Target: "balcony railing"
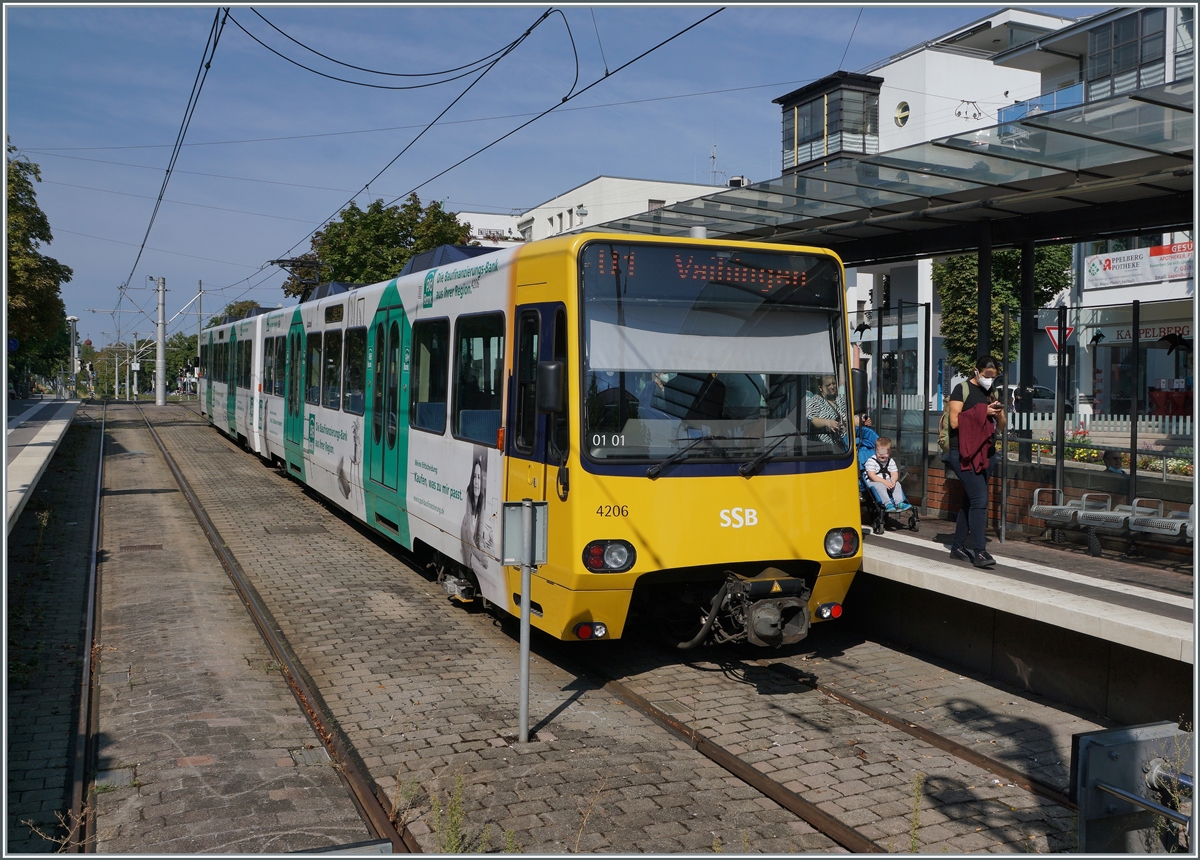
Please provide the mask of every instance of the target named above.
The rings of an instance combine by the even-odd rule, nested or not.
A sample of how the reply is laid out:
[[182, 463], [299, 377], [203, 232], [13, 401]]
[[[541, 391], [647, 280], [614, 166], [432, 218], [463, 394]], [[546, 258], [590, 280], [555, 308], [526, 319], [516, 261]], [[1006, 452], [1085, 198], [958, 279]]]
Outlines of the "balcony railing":
[[[1001, 124], [1014, 122], [1034, 114], [1045, 113], [1082, 105], [1084, 100], [1084, 86], [1081, 82], [1071, 86], [1003, 108], [998, 111], [998, 118]], [[1001, 125], [1000, 135], [1020, 134], [1020, 129], [1010, 125]]]

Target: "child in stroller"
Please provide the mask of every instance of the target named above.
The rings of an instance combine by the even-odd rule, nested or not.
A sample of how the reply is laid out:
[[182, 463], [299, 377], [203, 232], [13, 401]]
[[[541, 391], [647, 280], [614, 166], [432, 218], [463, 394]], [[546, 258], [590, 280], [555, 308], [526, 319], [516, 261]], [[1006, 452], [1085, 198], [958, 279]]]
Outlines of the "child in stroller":
[[880, 436], [870, 427], [870, 418], [864, 414], [858, 421], [856, 431], [856, 444], [858, 456], [860, 501], [870, 520], [875, 534], [882, 534], [886, 530], [889, 515], [899, 520], [901, 514], [907, 514], [907, 525], [910, 530], [917, 531], [919, 527], [919, 514], [905, 499], [901, 485], [903, 467], [890, 457], [891, 440]]

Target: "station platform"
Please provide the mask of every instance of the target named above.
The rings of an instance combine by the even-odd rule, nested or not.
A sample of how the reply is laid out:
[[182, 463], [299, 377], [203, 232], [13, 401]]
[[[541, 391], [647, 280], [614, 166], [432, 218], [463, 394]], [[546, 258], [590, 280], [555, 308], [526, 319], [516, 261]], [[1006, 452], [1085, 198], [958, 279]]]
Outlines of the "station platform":
[[993, 569], [981, 569], [948, 557], [955, 524], [944, 520], [923, 520], [919, 532], [897, 531], [876, 535], [865, 529], [863, 567], [846, 601], [846, 613], [873, 636], [903, 643], [1061, 702], [1081, 706], [1119, 722], [1130, 724], [1192, 714], [1195, 668], [1195, 612], [1193, 564], [1115, 556], [1091, 557], [1083, 547], [1053, 545], [1046, 540], [1020, 537], [1002, 543], [989, 536], [988, 550], [998, 562]]
[[27, 400], [9, 402], [6, 430], [6, 535], [11, 533], [13, 527], [58, 448], [80, 404], [79, 400]]
[[[988, 570], [950, 559], [944, 541], [954, 529], [950, 522], [923, 521], [922, 532], [941, 531], [936, 537], [900, 532], [866, 536], [863, 571], [872, 575], [1030, 619], [1186, 663], [1194, 663], [1194, 604], [1189, 576], [1165, 577], [1138, 564], [1084, 556], [1019, 539], [989, 544], [989, 552], [997, 559], [997, 566]], [[1071, 569], [1085, 566], [1086, 572]]]

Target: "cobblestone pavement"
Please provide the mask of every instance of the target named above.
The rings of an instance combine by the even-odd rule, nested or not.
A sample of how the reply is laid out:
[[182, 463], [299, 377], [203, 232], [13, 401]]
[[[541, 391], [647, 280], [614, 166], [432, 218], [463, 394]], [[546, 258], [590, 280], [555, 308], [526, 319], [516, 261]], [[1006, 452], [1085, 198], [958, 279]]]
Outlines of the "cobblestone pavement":
[[[323, 697], [323, 705], [358, 752], [373, 778], [390, 792], [424, 849], [437, 850], [456, 841], [448, 807], [460, 801], [465, 815], [460, 848], [520, 849], [529, 854], [580, 851], [663, 853], [720, 849], [733, 852], [840, 851], [831, 841], [602, 690], [545, 657], [563, 649], [536, 637], [531, 668], [530, 715], [537, 742], [513, 745], [518, 719], [518, 641], [488, 615], [452, 608], [440, 588], [407, 568], [393, 549], [326, 509], [302, 488], [239, 449], [183, 407], [156, 411], [156, 427]], [[303, 527], [288, 534], [270, 534], [278, 526]]]
[[53, 852], [59, 845], [35, 833], [28, 821], [51, 838], [60, 839], [67, 835], [58, 816], [66, 817], [70, 802], [72, 742], [76, 731], [86, 600], [88, 555], [90, 551], [101, 407], [87, 404], [79, 408], [73, 423], [7, 540], [7, 806], [6, 849], [8, 853]]
[[[755, 662], [764, 652], [726, 649], [701, 652], [682, 672], [677, 655], [614, 642], [621, 653], [608, 655], [604, 663], [625, 668], [624, 683], [662, 709], [693, 726], [746, 761], [892, 852], [1063, 851], [1073, 846], [1074, 814], [889, 726], [879, 722]], [[988, 745], [985, 754], [995, 754], [991, 740], [1009, 741], [1014, 755], [1040, 749], [1055, 773], [1061, 753], [1054, 747], [1065, 727], [1075, 732], [1094, 725], [1004, 692], [1004, 708], [1026, 718], [1008, 718], [988, 685], [869, 642], [823, 645], [831, 637], [816, 629], [803, 652], [783, 659], [818, 679], [892, 711], [912, 712], [917, 723], [943, 733], [949, 724], [960, 743]], [[1042, 776], [1042, 769], [1026, 759], [1020, 769]]]
[[135, 406], [113, 404], [109, 409], [102, 526], [98, 768], [93, 804], [98, 818], [96, 850], [107, 853], [254, 853], [310, 850], [362, 841], [370, 838], [349, 797], [185, 501]]
[[[530, 710], [539, 741], [520, 748], [511, 744], [516, 724], [516, 643], [511, 632], [488, 616], [450, 608], [440, 588], [410, 571], [392, 546], [350, 523], [179, 408], [161, 430], [230, 547], [250, 574], [332, 713], [378, 783], [388, 788], [427, 850], [446, 844], [445, 808], [460, 783], [468, 845], [517, 846], [531, 853], [578, 850], [674, 852], [713, 849], [772, 852], [833, 849], [829, 841], [568, 669], [572, 654], [597, 660], [640, 694], [892, 851], [1070, 851], [1073, 841], [1073, 814], [751, 662], [765, 656], [786, 661], [816, 679], [962, 742], [1049, 783], [1065, 788], [1071, 733], [1099, 727], [1091, 718], [905, 652], [841, 634], [835, 625], [818, 626], [807, 642], [781, 652], [707, 650], [692, 664], [657, 649], [614, 643], [567, 646], [535, 638]], [[431, 815], [431, 798], [443, 813]]]

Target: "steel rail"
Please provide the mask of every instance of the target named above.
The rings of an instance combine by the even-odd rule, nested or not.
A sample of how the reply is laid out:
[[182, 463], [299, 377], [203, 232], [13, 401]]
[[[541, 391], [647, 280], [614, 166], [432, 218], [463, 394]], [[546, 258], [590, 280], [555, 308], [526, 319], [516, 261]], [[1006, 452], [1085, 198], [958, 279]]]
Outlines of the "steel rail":
[[884, 849], [849, 826], [756, 769], [691, 727], [658, 708], [620, 682], [593, 667], [588, 667], [588, 673], [606, 680], [603, 687], [619, 699], [626, 702], [688, 743], [694, 749], [784, 808], [790, 811], [847, 850], [856, 853], [886, 853]]
[[398, 827], [392, 818], [391, 801], [374, 793], [371, 782], [357, 767], [348, 742], [336, 730], [329, 728], [316, 704], [316, 698], [280, 637], [267, 620], [268, 613], [246, 580], [240, 565], [220, 536], [194, 492], [141, 407], [135, 404], [186, 500], [276, 661], [281, 666], [285, 679], [349, 788], [351, 797], [373, 837], [390, 841], [394, 851], [401, 853], [421, 853], [420, 845], [406, 827]]
[[904, 719], [884, 712], [839, 690], [821, 684], [809, 675], [787, 664], [760, 660], [756, 664], [801, 683], [849, 707], [968, 762], [1005, 778], [1013, 784], [1032, 793], [1050, 800], [1072, 811], [1078, 811], [1078, 806], [1069, 800], [1065, 793], [1044, 782], [1033, 778], [971, 748]]
[[99, 464], [97, 473], [91, 544], [87, 574], [83, 662], [81, 674], [79, 706], [72, 767], [72, 790], [68, 826], [68, 851], [72, 853], [84, 853], [90, 844], [91, 815], [87, 809], [87, 765], [91, 749], [91, 729], [94, 724], [93, 711], [96, 704], [92, 694], [94, 669], [99, 663], [98, 643], [94, 643], [96, 617], [99, 599], [99, 582], [97, 574], [101, 521], [101, 498], [103, 483], [104, 451], [107, 406], [106, 402], [103, 407], [101, 429], [99, 440]]

